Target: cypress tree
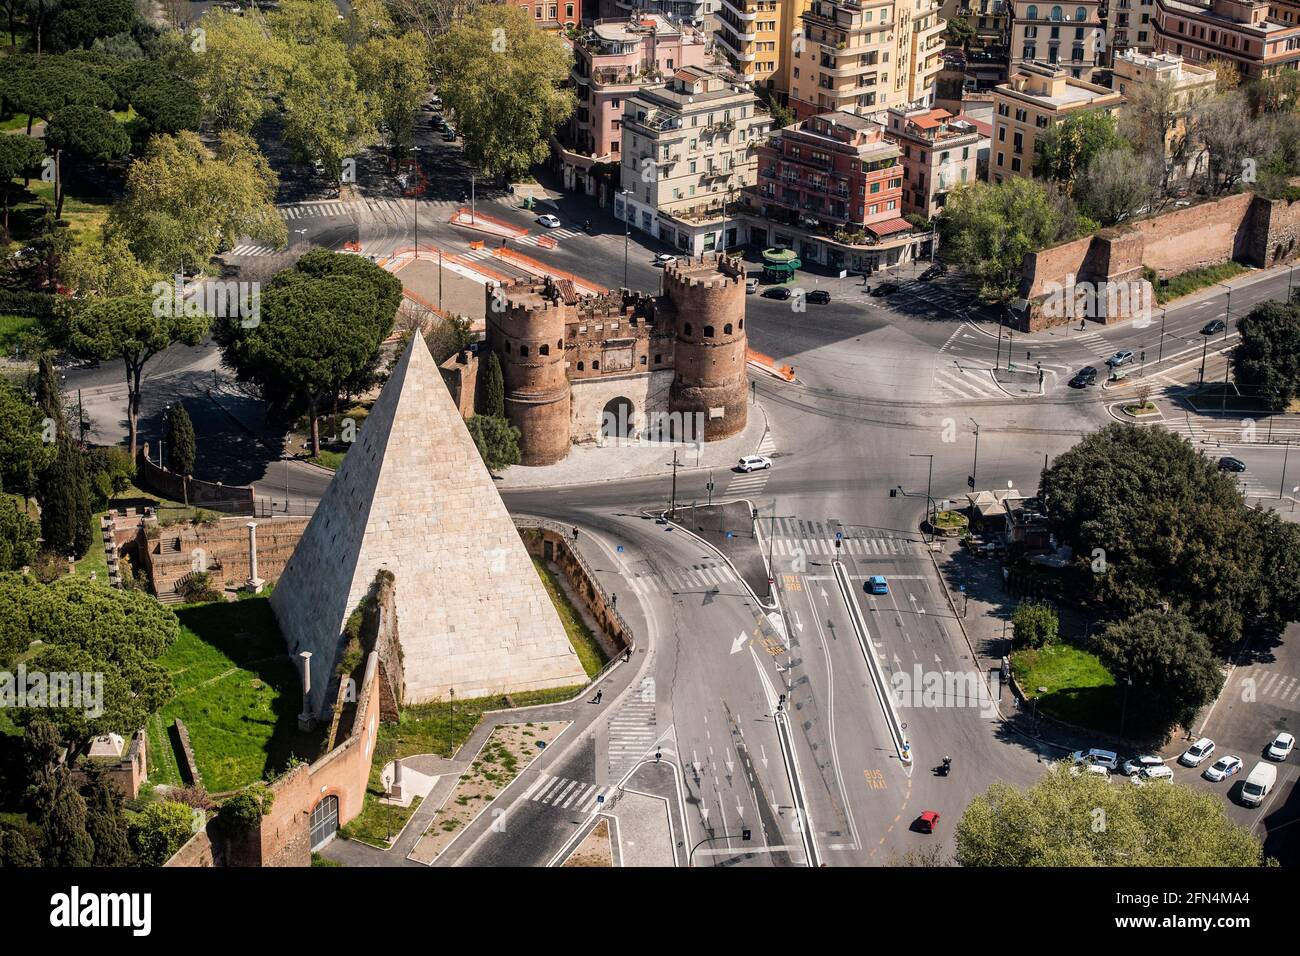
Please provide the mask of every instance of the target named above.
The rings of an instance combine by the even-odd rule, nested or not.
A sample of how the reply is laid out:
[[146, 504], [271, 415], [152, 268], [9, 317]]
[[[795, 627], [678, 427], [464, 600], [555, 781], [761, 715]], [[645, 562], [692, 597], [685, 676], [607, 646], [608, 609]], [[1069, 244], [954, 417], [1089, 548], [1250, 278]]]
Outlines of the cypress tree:
[[57, 434], [61, 437], [65, 434], [66, 428], [62, 398], [58, 377], [49, 353], [40, 355], [35, 389], [37, 405], [45, 415], [56, 423]]
[[41, 509], [41, 531], [45, 549], [61, 555], [70, 555], [78, 559], [87, 553], [93, 540], [91, 500], [88, 477], [79, 451], [66, 437], [60, 441], [55, 461], [44, 474], [39, 497]]
[[178, 402], [170, 407], [168, 419], [168, 460], [171, 471], [176, 474], [186, 476], [192, 474], [196, 453], [196, 435], [191, 421], [182, 403]]
[[490, 417], [505, 418], [503, 373], [497, 355], [489, 351], [487, 359], [481, 368], [483, 382], [480, 394], [482, 407], [479, 409], [479, 413]]

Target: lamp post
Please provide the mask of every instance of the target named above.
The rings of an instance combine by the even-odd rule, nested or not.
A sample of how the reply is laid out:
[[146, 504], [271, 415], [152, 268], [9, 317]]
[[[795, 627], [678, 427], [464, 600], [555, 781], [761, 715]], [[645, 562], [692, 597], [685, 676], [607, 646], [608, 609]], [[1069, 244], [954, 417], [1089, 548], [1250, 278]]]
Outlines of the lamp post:
[[968, 419], [975, 425], [975, 444], [970, 484], [972, 493], [975, 489], [975, 485], [977, 473], [978, 449], [980, 424], [971, 417]]
[[629, 189], [625, 188], [620, 192], [624, 200], [623, 205], [623, 209], [625, 229], [625, 244], [623, 288], [628, 288], [628, 261], [630, 237], [630, 209], [628, 203]]
[[476, 199], [476, 174], [472, 173], [471, 176], [471, 225], [473, 225], [475, 221]]
[[1165, 332], [1166, 314], [1167, 310], [1162, 308], [1162, 320], [1157, 365], [1162, 360], [1163, 352], [1163, 340], [1165, 336]]
[[[415, 256], [418, 261], [419, 249], [418, 212], [419, 197], [418, 193], [413, 197], [414, 209]], [[417, 178], [419, 170], [419, 154], [421, 150], [421, 146], [414, 145], [410, 148], [415, 153]], [[441, 274], [440, 276], [440, 291], [441, 289]], [[440, 274], [441, 272], [441, 261], [440, 263]]]

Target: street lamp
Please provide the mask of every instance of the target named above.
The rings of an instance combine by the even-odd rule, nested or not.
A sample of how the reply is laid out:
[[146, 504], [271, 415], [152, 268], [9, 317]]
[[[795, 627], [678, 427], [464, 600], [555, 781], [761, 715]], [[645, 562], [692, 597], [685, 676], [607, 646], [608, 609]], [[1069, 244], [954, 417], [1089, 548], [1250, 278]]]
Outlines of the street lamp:
[[630, 208], [628, 204], [628, 197], [631, 193], [630, 189], [625, 188], [620, 191], [623, 198], [623, 212], [625, 227], [625, 246], [624, 265], [623, 288], [628, 288], [628, 261], [630, 237]]
[[[418, 209], [419, 197], [418, 193], [413, 197], [414, 207], [415, 256], [418, 261], [419, 247], [418, 216]], [[416, 172], [418, 181], [419, 167], [419, 157], [418, 155], [421, 151], [421, 147], [417, 145], [412, 145], [411, 150], [416, 153]]]
[[978, 422], [973, 419], [973, 417], [968, 417], [975, 427], [975, 445], [971, 476], [969, 482], [970, 490], [974, 492], [976, 485], [977, 466], [978, 456], [979, 432], [980, 426]]
[[928, 467], [927, 488], [926, 498], [931, 508], [929, 522], [932, 536], [933, 535], [935, 515], [934, 501], [931, 494], [932, 488], [933, 454], [927, 454], [913, 453], [908, 457], [926, 457], [929, 463]]

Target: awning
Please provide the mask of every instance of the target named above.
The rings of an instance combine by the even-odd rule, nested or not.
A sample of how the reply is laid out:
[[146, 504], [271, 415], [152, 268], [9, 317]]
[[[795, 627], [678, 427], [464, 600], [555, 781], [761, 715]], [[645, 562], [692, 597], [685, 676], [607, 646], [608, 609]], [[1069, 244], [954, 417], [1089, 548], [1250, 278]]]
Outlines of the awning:
[[901, 218], [893, 218], [879, 223], [869, 224], [865, 227], [878, 236], [883, 236], [911, 230], [913, 228], [912, 224], [905, 219]]

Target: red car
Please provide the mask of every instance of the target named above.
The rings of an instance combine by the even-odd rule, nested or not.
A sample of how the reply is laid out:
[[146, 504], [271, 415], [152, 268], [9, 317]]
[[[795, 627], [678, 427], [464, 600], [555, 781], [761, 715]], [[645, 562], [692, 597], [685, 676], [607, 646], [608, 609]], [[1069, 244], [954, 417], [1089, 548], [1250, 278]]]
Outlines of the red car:
[[919, 831], [925, 833], [933, 833], [940, 819], [940, 815], [937, 811], [929, 810], [925, 810], [920, 815], [917, 821], [917, 826]]

